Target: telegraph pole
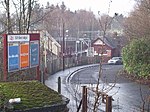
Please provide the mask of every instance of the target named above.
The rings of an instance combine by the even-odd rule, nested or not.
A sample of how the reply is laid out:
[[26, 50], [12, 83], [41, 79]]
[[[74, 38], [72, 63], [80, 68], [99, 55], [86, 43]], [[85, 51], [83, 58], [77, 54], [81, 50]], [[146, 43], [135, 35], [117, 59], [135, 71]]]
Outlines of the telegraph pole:
[[62, 25], [63, 29], [63, 33], [62, 31], [63, 35], [63, 50], [62, 48], [63, 52], [63, 72], [65, 69], [65, 28], [64, 30], [65, 26], [64, 21], [63, 22], [63, 27]]
[[[62, 51], [63, 49], [63, 60], [62, 58], [63, 64], [62, 62], [63, 66], [63, 72], [65, 68], [65, 26], [64, 17], [62, 17], [62, 27], [63, 33], [62, 31], [63, 35], [62, 33], [63, 39], [63, 44], [62, 47], [63, 45]], [[64, 6], [64, 2], [63, 1], [61, 6], [62, 12], [62, 16], [64, 16], [64, 12], [66, 9], [65, 4]]]

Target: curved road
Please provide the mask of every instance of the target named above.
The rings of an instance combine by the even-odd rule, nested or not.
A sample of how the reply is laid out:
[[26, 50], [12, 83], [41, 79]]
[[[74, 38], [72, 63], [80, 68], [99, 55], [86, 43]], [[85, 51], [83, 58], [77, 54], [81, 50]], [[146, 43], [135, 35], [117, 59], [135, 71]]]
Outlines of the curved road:
[[[103, 65], [102, 67], [103, 71], [103, 75], [102, 73], [100, 84], [103, 85], [103, 89], [104, 89], [109, 87], [107, 86], [114, 85], [116, 86], [107, 93], [113, 97], [114, 101], [112, 102], [113, 104], [113, 112], [140, 112], [140, 108], [142, 107], [143, 102], [145, 102], [145, 108], [147, 111], [148, 112], [150, 111], [150, 102], [147, 101], [148, 97], [150, 94], [150, 89], [148, 86], [142, 85], [141, 85], [128, 79], [118, 75], [118, 72], [122, 69], [122, 65]], [[72, 76], [70, 80], [70, 83], [73, 85], [84, 85], [86, 84], [87, 86], [96, 85], [99, 74], [99, 66], [92, 66], [79, 71]], [[71, 87], [74, 88], [74, 86]]]

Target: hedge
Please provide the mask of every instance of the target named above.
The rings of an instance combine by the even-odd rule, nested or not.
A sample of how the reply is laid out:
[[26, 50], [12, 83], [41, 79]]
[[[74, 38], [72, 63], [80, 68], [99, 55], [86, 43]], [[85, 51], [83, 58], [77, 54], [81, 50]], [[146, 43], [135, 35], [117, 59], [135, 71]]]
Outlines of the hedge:
[[122, 54], [124, 66], [124, 69], [130, 74], [134, 74], [141, 77], [149, 77], [150, 75], [150, 38], [144, 38], [146, 39], [142, 39], [134, 40], [127, 45], [122, 49]]

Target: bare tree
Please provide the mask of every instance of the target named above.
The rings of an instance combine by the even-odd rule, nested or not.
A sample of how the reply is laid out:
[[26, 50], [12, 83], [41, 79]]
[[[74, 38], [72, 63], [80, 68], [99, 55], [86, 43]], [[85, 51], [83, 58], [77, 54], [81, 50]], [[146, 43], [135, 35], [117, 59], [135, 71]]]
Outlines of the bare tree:
[[7, 32], [12, 32], [11, 29], [11, 23], [10, 10], [10, 0], [4, 0], [4, 4], [3, 4], [6, 11], [7, 17]]
[[148, 0], [137, 0], [137, 1], [134, 11], [133, 10], [127, 19], [126, 17], [126, 20], [124, 24], [124, 31], [126, 35], [129, 39], [130, 41], [133, 38], [137, 38], [146, 37], [150, 35], [150, 31], [149, 33], [150, 27], [150, 1]]
[[[7, 25], [7, 31], [8, 33], [12, 33], [14, 31], [12, 30], [14, 26], [18, 25], [19, 34], [20, 33], [28, 33], [31, 23], [31, 16], [32, 12], [35, 2], [34, 0], [21, 0], [17, 1], [11, 0], [12, 1], [8, 0], [1, 1], [2, 5], [3, 4], [5, 11], [7, 15], [6, 17], [7, 21], [6, 27]], [[15, 17], [12, 15], [16, 15], [16, 18], [12, 18]], [[11, 11], [14, 9], [15, 9], [15, 12]], [[13, 6], [15, 7], [12, 7]]]
[[[93, 112], [97, 112], [98, 110], [98, 106], [100, 102], [99, 103], [101, 96], [102, 98], [102, 94], [104, 90], [99, 88], [100, 86], [100, 81], [102, 77], [103, 71], [102, 67], [103, 59], [104, 45], [104, 41], [107, 31], [109, 28], [111, 24], [113, 19], [115, 19], [113, 18], [118, 15], [117, 14], [116, 12], [114, 16], [114, 17], [111, 18], [109, 18], [109, 15], [108, 17], [110, 11], [110, 7], [112, 0], [110, 0], [109, 3], [108, 11], [108, 15], [102, 17], [105, 17], [100, 19], [99, 20], [100, 29], [102, 30], [103, 34], [102, 40], [103, 42], [101, 49], [101, 51], [100, 56], [101, 54], [100, 59], [99, 74], [96, 88], [95, 93], [96, 94], [95, 99], [94, 105]], [[108, 88], [106, 89], [105, 87], [105, 90], [110, 91], [110, 87], [108, 90]], [[111, 88], [112, 89], [115, 85], [112, 85]]]

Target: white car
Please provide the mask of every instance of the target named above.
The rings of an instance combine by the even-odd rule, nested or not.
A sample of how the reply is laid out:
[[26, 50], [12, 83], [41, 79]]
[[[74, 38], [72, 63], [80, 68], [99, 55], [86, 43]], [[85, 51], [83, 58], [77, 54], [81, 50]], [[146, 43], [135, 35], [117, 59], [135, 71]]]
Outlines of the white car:
[[108, 60], [108, 64], [122, 64], [123, 62], [122, 61], [122, 57], [113, 57], [112, 59]]

